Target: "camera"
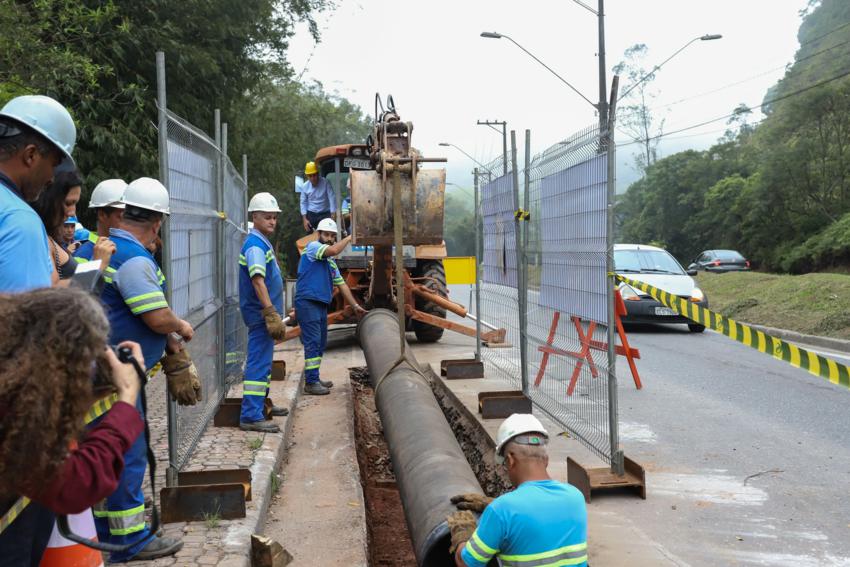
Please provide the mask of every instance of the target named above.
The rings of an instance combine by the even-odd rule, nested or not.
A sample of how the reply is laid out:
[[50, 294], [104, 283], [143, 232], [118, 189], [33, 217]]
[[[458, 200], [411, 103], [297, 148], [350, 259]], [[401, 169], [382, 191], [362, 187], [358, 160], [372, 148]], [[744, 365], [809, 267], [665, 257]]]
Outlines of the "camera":
[[[102, 356], [97, 359], [93, 375], [93, 390], [96, 392], [113, 391], [114, 387], [111, 375], [111, 368], [105, 357]], [[113, 351], [120, 362], [126, 364], [132, 364], [135, 360], [131, 349], [127, 347], [121, 347], [113, 345], [108, 346]]]

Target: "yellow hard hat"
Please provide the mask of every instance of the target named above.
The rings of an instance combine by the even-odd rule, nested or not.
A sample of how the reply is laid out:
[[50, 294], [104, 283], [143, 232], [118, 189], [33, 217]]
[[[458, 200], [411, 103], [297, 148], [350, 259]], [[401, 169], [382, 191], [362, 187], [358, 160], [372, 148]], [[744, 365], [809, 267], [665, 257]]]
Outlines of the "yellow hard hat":
[[315, 162], [311, 161], [306, 164], [305, 169], [305, 174], [308, 175], [316, 174], [318, 171]]

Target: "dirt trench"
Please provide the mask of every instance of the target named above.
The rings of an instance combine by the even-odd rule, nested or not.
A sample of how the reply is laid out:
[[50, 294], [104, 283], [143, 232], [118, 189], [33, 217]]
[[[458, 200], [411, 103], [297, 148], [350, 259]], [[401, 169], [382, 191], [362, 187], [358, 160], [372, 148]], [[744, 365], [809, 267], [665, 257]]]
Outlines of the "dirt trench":
[[366, 518], [369, 562], [371, 567], [407, 567], [416, 565], [414, 550], [406, 522], [399, 492], [397, 488], [388, 447], [384, 436], [380, 417], [375, 404], [374, 392], [369, 382], [369, 374], [367, 368], [351, 368], [350, 375], [353, 395], [355, 440], [356, 450], [366, 507]]

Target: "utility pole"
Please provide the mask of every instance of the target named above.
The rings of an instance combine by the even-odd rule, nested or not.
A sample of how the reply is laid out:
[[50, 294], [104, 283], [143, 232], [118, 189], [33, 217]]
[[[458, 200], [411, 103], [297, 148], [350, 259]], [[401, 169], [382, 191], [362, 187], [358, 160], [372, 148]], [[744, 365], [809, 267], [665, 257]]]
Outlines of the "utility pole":
[[598, 45], [599, 81], [599, 98], [598, 107], [600, 132], [604, 132], [608, 125], [608, 113], [606, 67], [605, 42], [604, 13], [604, 0], [598, 0], [598, 8], [597, 12], [598, 24]]
[[501, 126], [501, 131], [503, 143], [503, 175], [507, 175], [507, 142], [506, 121], [495, 121], [486, 120], [484, 121], [478, 120], [476, 125], [485, 125], [495, 129], [495, 126]]

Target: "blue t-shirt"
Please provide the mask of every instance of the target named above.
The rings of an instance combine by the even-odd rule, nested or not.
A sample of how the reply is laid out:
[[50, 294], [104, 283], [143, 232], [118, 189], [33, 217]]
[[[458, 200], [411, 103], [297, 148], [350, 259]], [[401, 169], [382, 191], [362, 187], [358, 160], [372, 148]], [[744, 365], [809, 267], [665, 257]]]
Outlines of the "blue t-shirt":
[[40, 217], [18, 194], [18, 189], [10, 179], [0, 173], [0, 293], [16, 293], [51, 286], [52, 282], [53, 263], [50, 254], [46, 231]]
[[464, 561], [468, 567], [485, 567], [494, 556], [511, 565], [540, 565], [545, 558], [545, 565], [572, 566], [587, 566], [587, 515], [584, 497], [576, 487], [553, 480], [524, 482], [515, 490], [494, 500], [485, 510], [474, 533], [461, 552]]
[[302, 254], [299, 264], [295, 300], [296, 313], [299, 321], [313, 321], [323, 318], [332, 299], [333, 286], [343, 285], [344, 281], [334, 260], [324, 255], [329, 245], [313, 241], [307, 245]]

